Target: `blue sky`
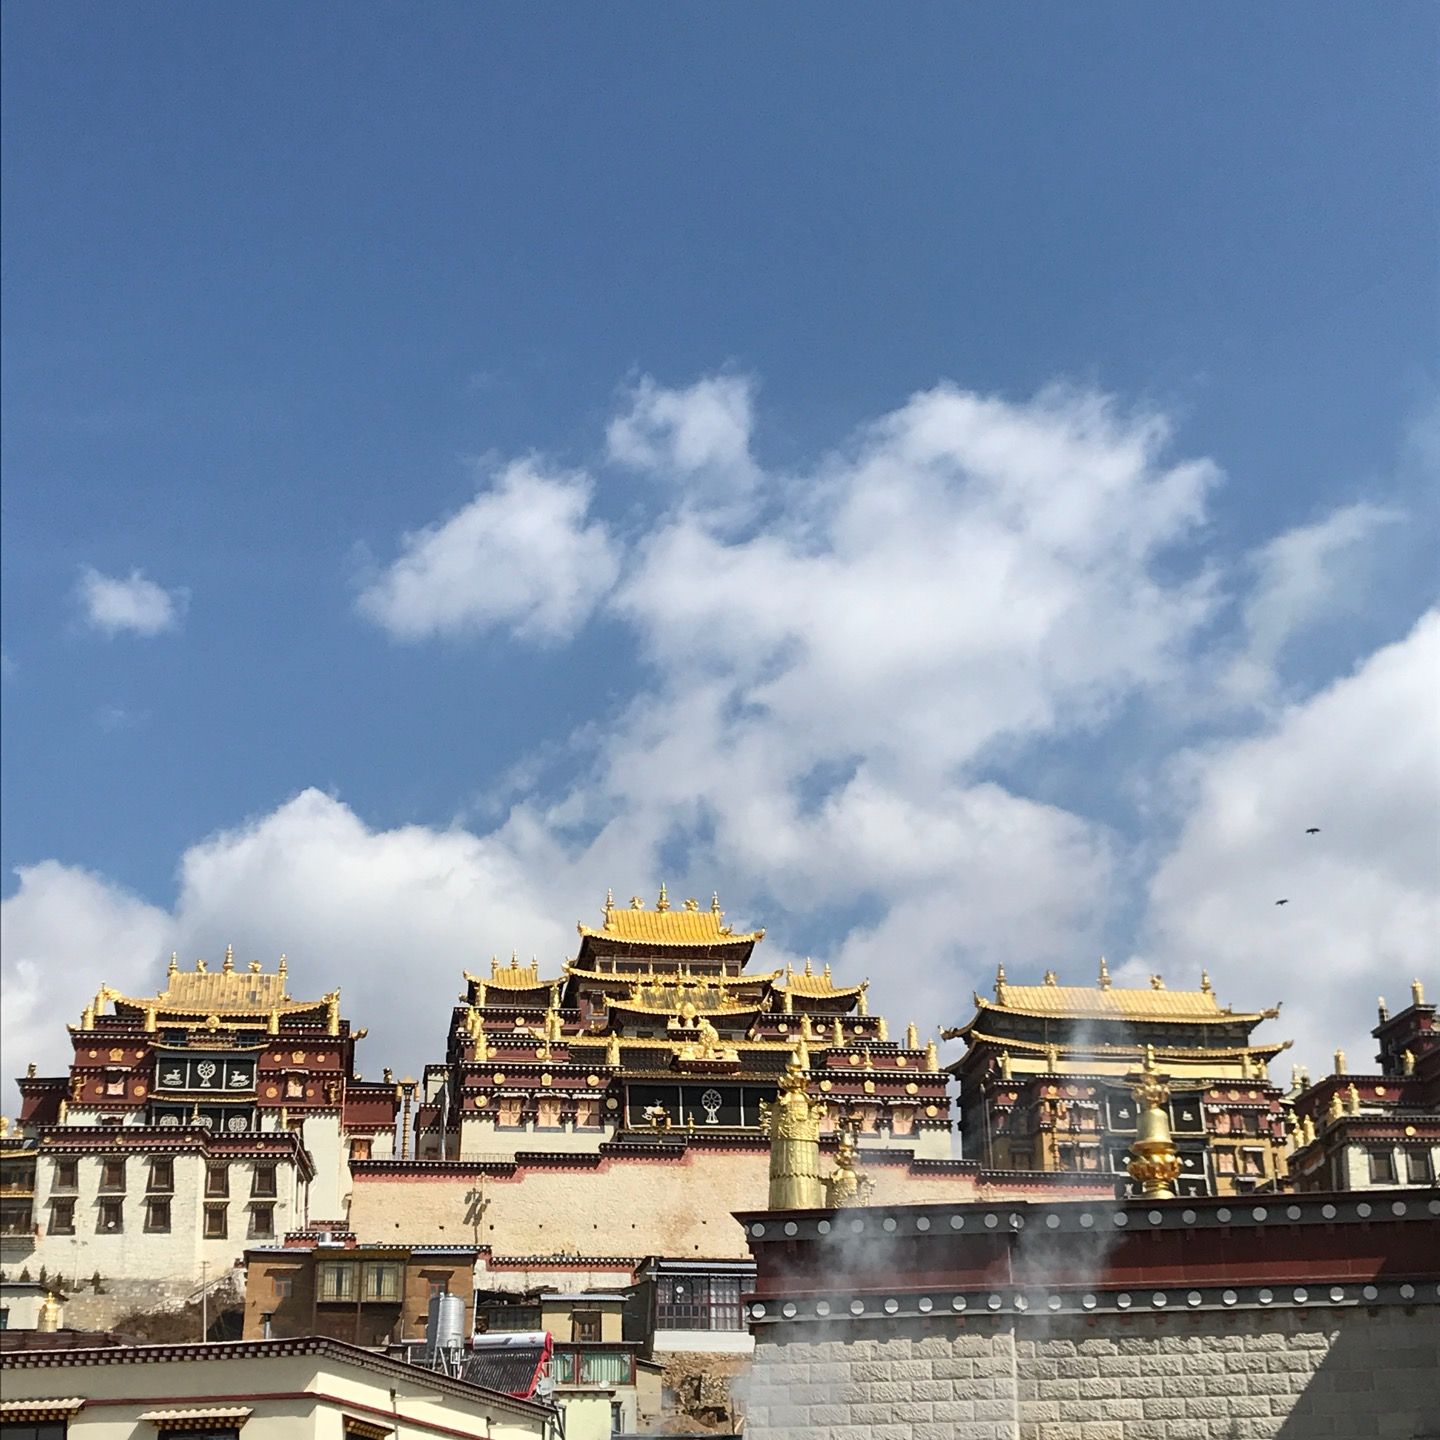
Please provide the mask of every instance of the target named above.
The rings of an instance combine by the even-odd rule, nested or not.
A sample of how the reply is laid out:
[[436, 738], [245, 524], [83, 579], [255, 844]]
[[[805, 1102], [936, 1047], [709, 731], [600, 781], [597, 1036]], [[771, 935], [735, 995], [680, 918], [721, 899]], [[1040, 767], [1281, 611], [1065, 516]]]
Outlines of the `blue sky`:
[[1436, 14], [1431, 6], [990, 7], [546, 7], [132, 6], [12, 4], [4, 21], [4, 944], [12, 1045], [58, 1056], [55, 1023], [99, 984], [157, 984], [163, 954], [291, 953], [297, 983], [342, 984], [380, 1064], [434, 1054], [458, 969], [513, 947], [558, 961], [605, 891], [720, 891], [737, 918], [770, 926], [771, 948], [869, 972], [889, 1007], [952, 1023], [996, 964], [1090, 977], [1102, 949], [1138, 975], [1210, 965], [1223, 996], [1245, 1006], [1288, 997], [1287, 1023], [1316, 1067], [1336, 1035], [1359, 1055], [1375, 989], [1400, 990], [1435, 954], [1437, 832], [1433, 550], [1436, 482]]

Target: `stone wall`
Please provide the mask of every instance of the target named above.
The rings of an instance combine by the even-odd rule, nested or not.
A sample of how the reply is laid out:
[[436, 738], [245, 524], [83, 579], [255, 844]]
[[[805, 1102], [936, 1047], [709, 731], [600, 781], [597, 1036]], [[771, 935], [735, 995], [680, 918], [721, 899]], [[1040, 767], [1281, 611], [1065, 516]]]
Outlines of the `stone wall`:
[[[633, 1153], [544, 1157], [514, 1165], [474, 1166], [435, 1163], [355, 1165], [348, 1226], [366, 1243], [487, 1245], [510, 1256], [544, 1256], [566, 1251], [591, 1256], [749, 1258], [745, 1235], [731, 1213], [765, 1203], [768, 1191], [769, 1147], [758, 1141], [741, 1149], [688, 1145], [636, 1147]], [[958, 1163], [914, 1164], [905, 1153], [886, 1155], [866, 1150], [861, 1158], [875, 1185], [876, 1204], [970, 1200], [995, 1177]], [[1047, 1193], [1067, 1194], [1063, 1176], [1045, 1186]], [[1079, 1193], [1096, 1188], [1082, 1177], [1075, 1186]]]
[[1440, 1372], [1440, 1327], [1434, 1307], [1359, 1307], [1298, 1312], [1249, 1310], [1174, 1316], [1034, 1319], [1010, 1316], [986, 1320], [905, 1322], [850, 1328], [796, 1326], [780, 1333], [760, 1331], [745, 1399], [749, 1440], [1076, 1440], [1376, 1440], [1436, 1440], [1440, 1433], [1435, 1381]]

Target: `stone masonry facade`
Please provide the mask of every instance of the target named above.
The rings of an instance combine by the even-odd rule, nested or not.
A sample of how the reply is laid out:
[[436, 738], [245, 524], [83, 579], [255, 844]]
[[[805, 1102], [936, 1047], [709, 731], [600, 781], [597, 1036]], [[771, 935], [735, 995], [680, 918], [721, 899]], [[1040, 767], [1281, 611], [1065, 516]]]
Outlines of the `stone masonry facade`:
[[759, 1330], [747, 1394], [748, 1440], [1179, 1440], [1440, 1440], [1440, 1320], [1433, 1305], [1166, 1315], [910, 1321], [860, 1327], [789, 1325], [780, 1332]]

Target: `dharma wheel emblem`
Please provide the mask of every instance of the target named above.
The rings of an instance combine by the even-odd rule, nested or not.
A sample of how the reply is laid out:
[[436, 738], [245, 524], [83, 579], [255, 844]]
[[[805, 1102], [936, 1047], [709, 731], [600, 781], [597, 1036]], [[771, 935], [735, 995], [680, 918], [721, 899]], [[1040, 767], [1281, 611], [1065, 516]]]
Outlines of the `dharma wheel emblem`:
[[723, 1102], [723, 1098], [720, 1092], [713, 1087], [706, 1090], [701, 1097], [701, 1105], [705, 1112], [707, 1125], [718, 1125], [718, 1113]]
[[209, 1088], [212, 1080], [216, 1073], [217, 1067], [213, 1061], [203, 1061], [196, 1066], [197, 1072], [201, 1080], [203, 1088]]

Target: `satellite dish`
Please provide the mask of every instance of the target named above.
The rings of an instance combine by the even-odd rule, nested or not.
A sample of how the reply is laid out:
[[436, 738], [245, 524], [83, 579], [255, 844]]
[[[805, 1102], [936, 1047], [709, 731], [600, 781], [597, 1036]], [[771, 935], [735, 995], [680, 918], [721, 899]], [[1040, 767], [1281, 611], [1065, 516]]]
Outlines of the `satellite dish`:
[[535, 1388], [535, 1393], [539, 1396], [547, 1399], [553, 1394], [555, 1387], [555, 1381], [548, 1375], [540, 1379]]

